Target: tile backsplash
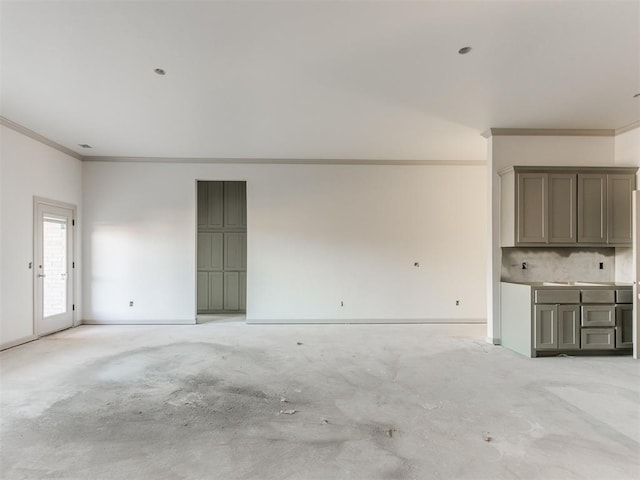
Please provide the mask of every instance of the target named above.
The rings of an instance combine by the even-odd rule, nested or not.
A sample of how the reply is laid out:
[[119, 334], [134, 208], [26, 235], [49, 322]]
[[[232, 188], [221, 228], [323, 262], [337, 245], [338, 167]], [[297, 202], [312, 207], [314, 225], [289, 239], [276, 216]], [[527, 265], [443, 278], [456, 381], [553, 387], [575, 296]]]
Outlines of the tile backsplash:
[[[502, 248], [502, 268], [501, 277], [503, 281], [524, 282], [559, 281], [579, 281], [608, 282], [616, 280], [616, 249], [611, 247], [603, 248]], [[522, 262], [527, 262], [527, 269], [522, 268]], [[601, 261], [603, 265], [603, 269], [598, 268]]]

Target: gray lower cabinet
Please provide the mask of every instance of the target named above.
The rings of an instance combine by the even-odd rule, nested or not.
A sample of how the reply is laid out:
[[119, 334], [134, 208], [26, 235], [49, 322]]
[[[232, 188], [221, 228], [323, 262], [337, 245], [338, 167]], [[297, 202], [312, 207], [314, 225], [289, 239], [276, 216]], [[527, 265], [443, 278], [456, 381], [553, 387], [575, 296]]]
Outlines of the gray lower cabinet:
[[534, 346], [536, 350], [575, 350], [580, 348], [580, 307], [577, 305], [534, 305], [534, 312], [535, 333], [534, 342]]
[[[524, 355], [532, 357], [563, 352], [622, 350], [629, 351], [633, 345], [633, 305], [629, 303], [632, 299], [632, 290], [630, 286], [617, 285], [579, 288], [577, 285], [556, 287], [501, 282], [500, 309], [502, 345]], [[584, 298], [594, 303], [581, 303]]]
[[633, 348], [633, 305], [630, 304], [616, 305], [616, 348]]

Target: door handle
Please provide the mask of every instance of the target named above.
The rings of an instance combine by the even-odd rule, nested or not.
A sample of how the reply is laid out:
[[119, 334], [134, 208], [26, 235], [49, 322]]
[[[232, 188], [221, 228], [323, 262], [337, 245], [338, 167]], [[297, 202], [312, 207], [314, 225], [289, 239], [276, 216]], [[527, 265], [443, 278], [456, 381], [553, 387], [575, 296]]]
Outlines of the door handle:
[[38, 278], [43, 278], [47, 276], [44, 274], [38, 274]]

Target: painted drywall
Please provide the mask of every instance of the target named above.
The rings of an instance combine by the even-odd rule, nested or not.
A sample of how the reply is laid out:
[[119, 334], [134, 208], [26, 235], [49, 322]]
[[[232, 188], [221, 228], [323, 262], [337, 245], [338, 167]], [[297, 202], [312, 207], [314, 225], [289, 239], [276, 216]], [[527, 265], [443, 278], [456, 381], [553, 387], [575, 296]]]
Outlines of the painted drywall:
[[619, 166], [640, 166], [640, 127], [639, 127], [618, 135], [615, 138], [614, 146], [615, 164]]
[[375, 320], [398, 321], [484, 321], [486, 264], [486, 166], [432, 166], [258, 165], [85, 162], [83, 172], [84, 192], [84, 285], [85, 291], [84, 320], [95, 323], [193, 323], [195, 318], [195, 180], [247, 180], [248, 236], [248, 284], [247, 319], [251, 322], [341, 322]]
[[[1, 174], [0, 208], [2, 221], [0, 237], [1, 289], [0, 346], [6, 346], [34, 336], [33, 319], [33, 271], [27, 267], [33, 260], [33, 208], [34, 196], [42, 197], [76, 205], [81, 215], [82, 185], [81, 162], [76, 159], [4, 126], [0, 126], [1, 144], [0, 170]], [[77, 270], [76, 275], [76, 307], [78, 318], [81, 311], [81, 281]], [[76, 231], [76, 258], [81, 258], [81, 238]]]
[[502, 254], [500, 246], [500, 186], [498, 172], [508, 167], [516, 165], [563, 166], [614, 166], [614, 136], [525, 136], [497, 135], [491, 137], [488, 142], [489, 202], [488, 226], [490, 234], [487, 250], [489, 267], [487, 273], [487, 340], [493, 343], [500, 344], [499, 294], [502, 265]]
[[[640, 127], [634, 129], [616, 136], [614, 144], [614, 161], [617, 166], [633, 166], [640, 167]], [[633, 248], [616, 248], [616, 264], [615, 279], [619, 282], [633, 282], [635, 278], [633, 255]], [[636, 188], [638, 189], [640, 185], [640, 171], [636, 178]]]

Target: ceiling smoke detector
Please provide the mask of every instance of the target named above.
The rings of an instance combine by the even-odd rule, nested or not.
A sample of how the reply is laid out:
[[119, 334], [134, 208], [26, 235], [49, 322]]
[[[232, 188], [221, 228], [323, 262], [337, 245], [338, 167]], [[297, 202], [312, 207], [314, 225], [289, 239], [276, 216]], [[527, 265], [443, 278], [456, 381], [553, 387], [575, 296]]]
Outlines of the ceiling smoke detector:
[[459, 54], [462, 55], [468, 54], [472, 49], [472, 47], [468, 46], [467, 46], [460, 48], [458, 51]]
[[82, 148], [86, 149], [90, 149], [93, 147], [87, 144], [77, 144]]
[[156, 73], [158, 75], [162, 76], [166, 75], [166, 71], [164, 69], [160, 68], [156, 68], [155, 70], [154, 68], [154, 73]]

